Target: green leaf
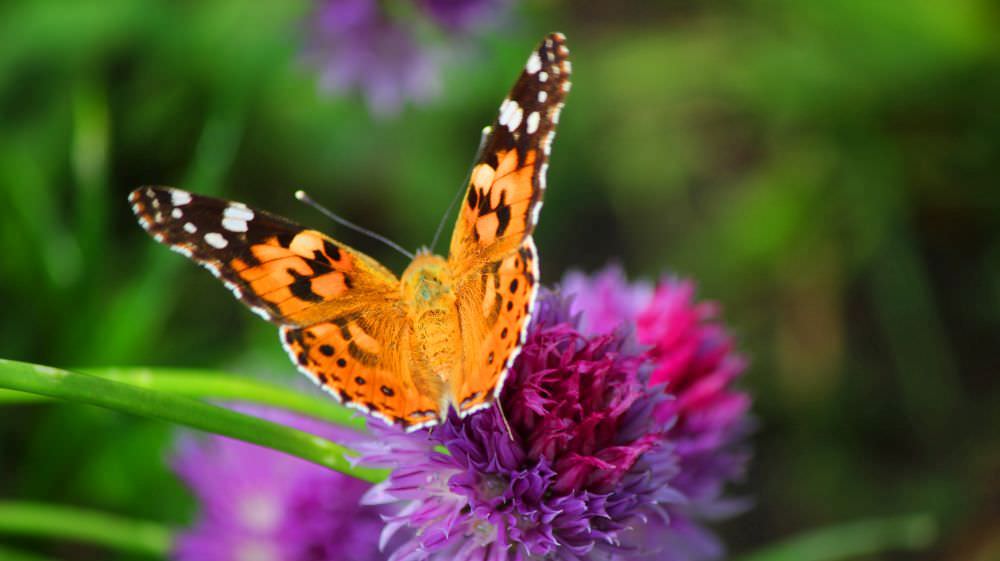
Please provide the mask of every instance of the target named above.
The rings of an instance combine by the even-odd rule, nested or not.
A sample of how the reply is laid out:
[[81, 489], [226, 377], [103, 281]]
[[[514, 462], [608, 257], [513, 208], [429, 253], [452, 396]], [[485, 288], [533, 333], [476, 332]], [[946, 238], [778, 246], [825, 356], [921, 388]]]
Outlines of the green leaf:
[[740, 557], [736, 561], [839, 561], [897, 549], [918, 550], [929, 546], [936, 537], [937, 529], [934, 519], [925, 513], [899, 517], [863, 520], [811, 531], [746, 556]]
[[[166, 527], [153, 522], [139, 521], [104, 513], [69, 507], [30, 502], [0, 501], [0, 533], [36, 537], [45, 537], [80, 541], [126, 551], [163, 557], [168, 554], [172, 541], [171, 531]], [[31, 555], [0, 550], [0, 558], [34, 560], [43, 558]]]
[[[341, 445], [302, 431], [186, 397], [139, 387], [95, 376], [67, 371], [46, 366], [0, 359], [0, 387], [60, 399], [90, 404], [126, 413], [158, 419], [241, 440], [280, 451], [373, 483], [385, 480], [387, 471], [352, 466], [347, 457], [357, 454]], [[203, 388], [209, 385], [207, 381], [201, 380]], [[274, 396], [273, 392], [262, 392]]]

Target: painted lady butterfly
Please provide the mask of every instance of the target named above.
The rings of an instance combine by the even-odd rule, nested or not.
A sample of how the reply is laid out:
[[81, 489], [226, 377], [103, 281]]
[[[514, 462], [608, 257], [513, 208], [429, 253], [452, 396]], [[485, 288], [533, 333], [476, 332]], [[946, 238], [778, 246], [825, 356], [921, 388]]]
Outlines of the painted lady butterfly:
[[420, 250], [400, 279], [373, 259], [318, 232], [241, 203], [200, 196], [174, 188], [142, 187], [128, 197], [139, 222], [154, 238], [212, 271], [253, 312], [280, 326], [281, 340], [298, 368], [341, 402], [409, 430], [437, 424], [452, 406], [463, 416], [489, 406], [496, 397], [525, 337], [537, 293], [538, 260], [532, 235], [542, 205], [548, 156], [563, 101], [569, 89], [570, 63], [562, 34], [549, 34], [533, 53], [485, 135], [453, 233], [448, 259]]

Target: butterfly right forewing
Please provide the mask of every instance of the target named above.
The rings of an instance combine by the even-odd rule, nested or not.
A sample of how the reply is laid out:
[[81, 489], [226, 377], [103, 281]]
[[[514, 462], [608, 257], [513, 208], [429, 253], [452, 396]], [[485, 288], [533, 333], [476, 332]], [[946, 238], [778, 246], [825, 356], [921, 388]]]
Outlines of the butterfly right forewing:
[[463, 375], [452, 382], [451, 392], [460, 412], [466, 414], [488, 405], [500, 391], [505, 374], [519, 351], [529, 323], [538, 287], [538, 261], [532, 236], [542, 204], [549, 153], [563, 103], [570, 86], [569, 78], [571, 69], [564, 37], [559, 33], [549, 35], [530, 56], [516, 83], [502, 103], [485, 139], [471, 177], [451, 241], [449, 262], [456, 284], [463, 341]]

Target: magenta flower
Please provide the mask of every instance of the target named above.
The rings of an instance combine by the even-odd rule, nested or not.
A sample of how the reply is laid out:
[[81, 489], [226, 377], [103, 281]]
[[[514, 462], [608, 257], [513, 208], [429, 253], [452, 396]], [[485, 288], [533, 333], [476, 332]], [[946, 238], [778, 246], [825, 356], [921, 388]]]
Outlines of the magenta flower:
[[620, 266], [610, 266], [592, 276], [576, 271], [568, 273], [563, 280], [561, 287], [562, 292], [570, 298], [572, 312], [581, 316], [578, 320], [582, 331], [586, 333], [609, 333], [623, 326], [627, 326], [634, 330], [635, 321], [640, 311], [649, 305], [653, 292], [652, 287], [645, 283], [628, 284], [623, 271]]
[[[342, 559], [361, 561], [382, 559], [378, 546], [378, 537], [383, 525], [376, 508], [360, 506], [359, 500], [371, 485], [342, 474], [272, 450], [218, 436], [201, 439], [189, 436], [182, 440], [173, 463], [176, 471], [192, 490], [200, 504], [199, 518], [193, 527], [180, 532], [174, 545], [173, 558], [179, 561], [330, 561]], [[254, 410], [253, 414], [348, 444], [358, 438], [353, 432], [283, 413]]]
[[571, 295], [573, 312], [581, 315], [581, 322], [592, 333], [606, 333], [624, 326], [633, 330], [651, 366], [650, 383], [663, 386], [673, 398], [659, 403], [655, 414], [660, 423], [672, 423], [666, 437], [674, 447], [679, 469], [671, 484], [688, 499], [683, 505], [670, 505], [667, 527], [657, 531], [658, 521], [654, 521], [648, 533], [670, 532], [675, 546], [664, 552], [664, 559], [692, 560], [719, 558], [722, 548], [712, 534], [699, 525], [698, 520], [717, 518], [734, 513], [745, 506], [745, 502], [725, 498], [722, 494], [726, 485], [742, 477], [750, 456], [745, 440], [751, 424], [747, 416], [750, 403], [749, 396], [733, 387], [733, 383], [745, 368], [745, 360], [734, 352], [731, 338], [717, 321], [718, 309], [714, 303], [694, 301], [694, 287], [691, 282], [668, 278], [660, 282], [654, 290], [641, 282], [630, 286], [619, 268], [612, 267], [591, 277], [576, 272], [566, 276], [564, 291]]

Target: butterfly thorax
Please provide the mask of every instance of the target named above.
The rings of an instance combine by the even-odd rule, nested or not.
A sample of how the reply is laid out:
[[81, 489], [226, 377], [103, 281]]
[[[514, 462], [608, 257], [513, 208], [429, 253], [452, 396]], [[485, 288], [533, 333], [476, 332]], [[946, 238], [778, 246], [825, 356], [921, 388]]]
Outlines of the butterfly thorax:
[[443, 384], [460, 365], [460, 345], [455, 345], [460, 339], [460, 328], [456, 305], [456, 297], [446, 259], [429, 253], [419, 253], [404, 273], [401, 280], [402, 299], [406, 304], [412, 332], [411, 343], [412, 362], [421, 372], [415, 377], [428, 376], [428, 383]]

